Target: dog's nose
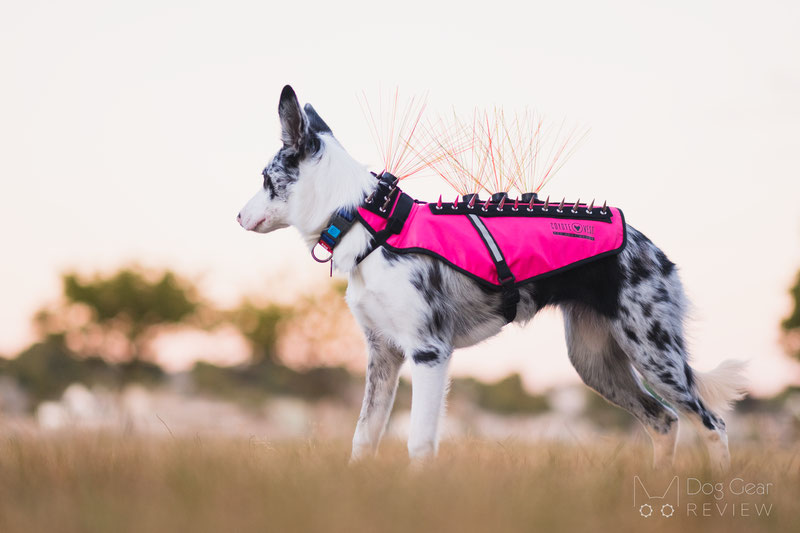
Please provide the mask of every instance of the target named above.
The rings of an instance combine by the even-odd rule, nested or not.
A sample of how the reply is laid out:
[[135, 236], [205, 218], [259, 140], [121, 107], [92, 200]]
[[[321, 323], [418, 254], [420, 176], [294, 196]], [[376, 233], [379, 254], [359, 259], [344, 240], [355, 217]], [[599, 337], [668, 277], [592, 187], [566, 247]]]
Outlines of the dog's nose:
[[236, 219], [239, 224], [241, 224], [241, 213], [240, 211], [237, 215]]

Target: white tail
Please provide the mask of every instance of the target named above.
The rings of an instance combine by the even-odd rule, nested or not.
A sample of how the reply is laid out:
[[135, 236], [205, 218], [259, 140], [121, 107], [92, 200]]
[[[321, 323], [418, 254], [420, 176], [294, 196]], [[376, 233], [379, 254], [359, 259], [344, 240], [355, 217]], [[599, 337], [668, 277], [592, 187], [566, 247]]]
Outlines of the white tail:
[[730, 409], [734, 402], [743, 398], [746, 393], [747, 380], [744, 374], [746, 362], [737, 360], [725, 360], [714, 369], [708, 372], [694, 372], [698, 393], [707, 407], [713, 411], [725, 411]]

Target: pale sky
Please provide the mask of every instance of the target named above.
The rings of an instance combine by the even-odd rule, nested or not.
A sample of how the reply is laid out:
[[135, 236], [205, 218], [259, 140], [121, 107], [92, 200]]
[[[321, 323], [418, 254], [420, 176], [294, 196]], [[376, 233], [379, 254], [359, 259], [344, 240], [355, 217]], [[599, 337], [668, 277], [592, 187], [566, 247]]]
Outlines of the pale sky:
[[[242, 294], [279, 295], [324, 282], [328, 271], [311, 260], [293, 229], [265, 236], [244, 233], [233, 217], [261, 183], [260, 171], [279, 145], [276, 106], [282, 85], [291, 82], [302, 101], [312, 103], [352, 155], [378, 171], [379, 162], [355, 96], [359, 91], [399, 85], [406, 94], [428, 91], [430, 113], [500, 104], [509, 109], [532, 108], [554, 119], [566, 119], [592, 127], [587, 141], [544, 192], [555, 197], [608, 199], [677, 263], [694, 309], [689, 327], [695, 367], [708, 370], [724, 358], [748, 359], [753, 391], [767, 394], [800, 380], [800, 369], [781, 354], [778, 324], [791, 305], [786, 292], [800, 264], [800, 12], [799, 2], [506, 2], [437, 4], [433, 2], [180, 2], [5, 2], [0, 9], [0, 220], [0, 352], [10, 356], [30, 341], [31, 312], [57, 294], [60, 271], [112, 269], [132, 260], [150, 266], [170, 266], [200, 279], [206, 292], [222, 305], [234, 303]], [[559, 315], [548, 312], [522, 331], [514, 326], [493, 341], [455, 355], [454, 371], [491, 379], [513, 370], [523, 371], [528, 386], [541, 388], [578, 379], [567, 361]], [[406, 183], [410, 193], [429, 200], [449, 190], [435, 178]]]

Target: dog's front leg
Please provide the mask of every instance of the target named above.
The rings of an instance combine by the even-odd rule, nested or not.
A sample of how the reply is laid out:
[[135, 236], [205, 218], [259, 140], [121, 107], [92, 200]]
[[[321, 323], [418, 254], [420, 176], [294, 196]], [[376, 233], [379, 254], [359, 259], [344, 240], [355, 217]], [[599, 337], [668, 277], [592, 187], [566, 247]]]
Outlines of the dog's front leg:
[[361, 411], [353, 440], [351, 462], [375, 453], [386, 426], [393, 405], [398, 382], [400, 368], [403, 362], [402, 352], [374, 334], [367, 332], [367, 341], [369, 353], [364, 397]]
[[420, 462], [436, 455], [438, 448], [438, 427], [444, 408], [448, 380], [447, 373], [448, 365], [452, 349], [437, 348], [432, 350], [428, 349], [418, 351], [412, 354], [412, 403], [408, 445], [409, 455], [413, 462]]

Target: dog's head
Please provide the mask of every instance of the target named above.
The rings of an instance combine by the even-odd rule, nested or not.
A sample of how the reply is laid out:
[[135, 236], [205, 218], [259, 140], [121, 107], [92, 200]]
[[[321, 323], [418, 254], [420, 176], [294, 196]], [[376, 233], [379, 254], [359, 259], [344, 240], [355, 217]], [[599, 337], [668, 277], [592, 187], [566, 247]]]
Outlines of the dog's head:
[[238, 214], [237, 219], [244, 229], [261, 233], [266, 233], [291, 225], [291, 200], [299, 182], [303, 181], [305, 175], [314, 174], [320, 161], [325, 142], [322, 135], [333, 135], [330, 129], [309, 103], [302, 109], [293, 89], [288, 85], [283, 88], [280, 98], [278, 110], [281, 124], [283, 146], [263, 170], [263, 185]]

